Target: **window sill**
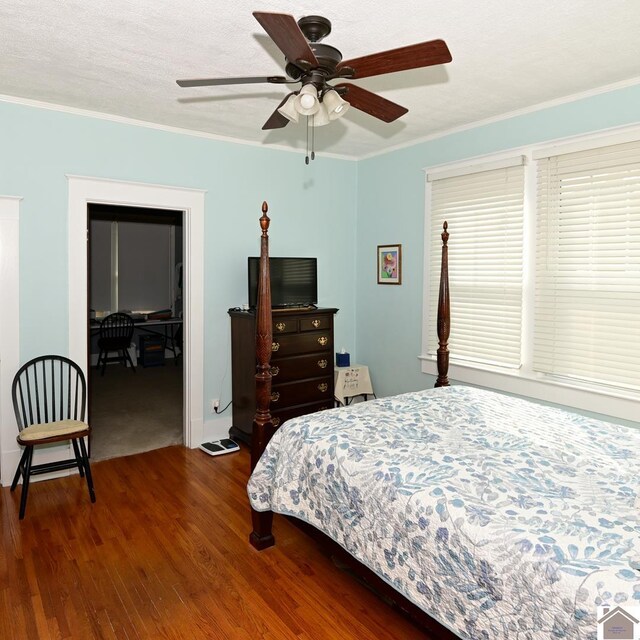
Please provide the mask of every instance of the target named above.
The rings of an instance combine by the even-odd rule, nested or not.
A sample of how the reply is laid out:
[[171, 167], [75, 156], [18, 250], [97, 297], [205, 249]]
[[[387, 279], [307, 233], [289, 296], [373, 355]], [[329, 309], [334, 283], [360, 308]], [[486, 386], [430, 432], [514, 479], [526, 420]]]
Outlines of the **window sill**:
[[[520, 370], [507, 371], [492, 367], [484, 367], [467, 363], [452, 363], [449, 368], [449, 378], [453, 380], [493, 389], [582, 410], [633, 422], [637, 422], [640, 415], [640, 399], [631, 395], [595, 387], [582, 387], [560, 380], [543, 379]], [[423, 373], [437, 376], [437, 363], [431, 356], [419, 356]]]

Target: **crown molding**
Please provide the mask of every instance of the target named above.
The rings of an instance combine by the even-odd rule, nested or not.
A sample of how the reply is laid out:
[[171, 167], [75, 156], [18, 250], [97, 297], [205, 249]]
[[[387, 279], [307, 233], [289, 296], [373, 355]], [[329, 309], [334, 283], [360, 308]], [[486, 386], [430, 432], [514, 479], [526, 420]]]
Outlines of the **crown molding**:
[[365, 160], [403, 149], [415, 146], [422, 143], [444, 138], [448, 136], [506, 120], [516, 117], [525, 115], [546, 109], [574, 102], [613, 91], [626, 88], [640, 84], [640, 76], [607, 85], [533, 105], [487, 118], [418, 138], [375, 152], [359, 156], [356, 160]]
[[[369, 159], [470, 130], [539, 111], [640, 84], [640, 75], [630, 79], [610, 84], [515, 110], [424, 136], [377, 151], [358, 156], [351, 156], [323, 151], [317, 154], [322, 157], [351, 161], [357, 161]], [[292, 148], [278, 144], [269, 144], [200, 131], [177, 127], [64, 105], [15, 96], [0, 94], [0, 101], [35, 108], [45, 109], [80, 116], [151, 129], [205, 139], [301, 154], [306, 154], [305, 150]]]
[[[305, 150], [292, 148], [277, 144], [269, 144], [258, 141], [252, 141], [195, 130], [167, 125], [111, 114], [64, 105], [15, 96], [0, 94], [0, 102], [4, 102], [33, 108], [44, 109], [73, 115], [92, 118], [116, 123], [152, 129], [160, 131], [222, 142], [251, 146], [266, 149], [271, 149], [300, 154], [306, 154]], [[316, 153], [317, 156], [351, 161], [357, 161], [356, 157], [322, 151]]]

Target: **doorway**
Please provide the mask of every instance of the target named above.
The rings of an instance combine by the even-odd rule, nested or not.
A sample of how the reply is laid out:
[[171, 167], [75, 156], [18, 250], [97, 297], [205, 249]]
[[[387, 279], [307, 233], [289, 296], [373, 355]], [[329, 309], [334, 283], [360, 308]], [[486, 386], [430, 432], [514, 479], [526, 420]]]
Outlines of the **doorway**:
[[[98, 203], [183, 211], [184, 254], [183, 258], [185, 285], [183, 294], [186, 322], [183, 326], [184, 445], [193, 448], [199, 446], [203, 439], [203, 385], [204, 335], [203, 307], [204, 303], [204, 204], [205, 192], [201, 190], [78, 176], [67, 176], [69, 188], [69, 224], [68, 228], [69, 266], [69, 357], [78, 363], [88, 376], [88, 340], [90, 331], [88, 313], [87, 232], [88, 227], [87, 208], [89, 203]], [[68, 446], [56, 453], [61, 457], [69, 456]]]
[[[89, 355], [89, 416], [92, 429], [90, 444], [92, 458], [98, 461], [183, 443], [183, 323], [188, 321], [183, 309], [183, 211], [89, 203], [87, 208], [88, 220], [88, 294], [90, 326]], [[115, 320], [126, 323], [126, 329], [112, 326]]]

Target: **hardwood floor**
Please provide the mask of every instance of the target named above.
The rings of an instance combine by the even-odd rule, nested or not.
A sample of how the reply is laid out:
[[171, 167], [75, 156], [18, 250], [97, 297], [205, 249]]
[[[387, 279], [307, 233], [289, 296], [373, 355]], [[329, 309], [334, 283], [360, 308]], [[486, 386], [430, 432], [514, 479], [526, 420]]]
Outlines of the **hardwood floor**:
[[245, 488], [249, 465], [248, 451], [212, 458], [200, 451], [177, 446], [92, 464], [97, 502], [91, 505], [84, 481], [77, 476], [31, 484], [25, 520], [18, 521], [19, 489], [11, 495], [8, 487], [0, 490], [0, 639], [22, 640], [76, 638], [134, 639], [151, 638], [181, 639], [362, 640], [424, 639], [428, 637], [320, 553], [315, 543], [282, 517], [275, 516], [276, 547], [258, 553], [249, 545], [250, 515]]

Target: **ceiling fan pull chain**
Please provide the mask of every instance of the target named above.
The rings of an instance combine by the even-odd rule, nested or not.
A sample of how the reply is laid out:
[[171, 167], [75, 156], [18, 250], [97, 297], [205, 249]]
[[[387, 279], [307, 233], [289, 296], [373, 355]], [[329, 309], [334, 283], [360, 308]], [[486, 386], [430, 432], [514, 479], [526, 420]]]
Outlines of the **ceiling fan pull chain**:
[[315, 114], [311, 117], [314, 119], [312, 125], [311, 136], [312, 134], [311, 145], [311, 160], [315, 160]]
[[306, 122], [306, 153], [305, 162], [308, 166], [309, 162], [309, 118], [307, 115]]

